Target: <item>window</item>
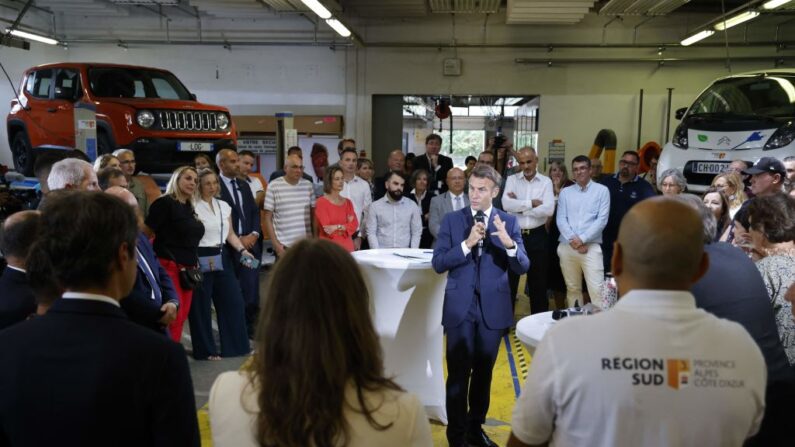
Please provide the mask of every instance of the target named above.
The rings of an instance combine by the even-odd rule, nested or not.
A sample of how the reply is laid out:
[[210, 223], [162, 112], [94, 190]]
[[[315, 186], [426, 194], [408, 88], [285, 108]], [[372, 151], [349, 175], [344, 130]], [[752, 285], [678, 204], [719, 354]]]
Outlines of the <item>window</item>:
[[39, 70], [29, 75], [25, 90], [31, 95], [38, 98], [49, 98], [49, 92], [52, 81], [53, 72], [50, 68], [45, 70]]
[[[465, 160], [467, 156], [473, 156], [477, 158], [480, 153], [485, 149], [486, 143], [484, 130], [453, 130], [453, 152], [449, 155], [453, 160], [454, 165], [458, 167], [465, 168]], [[443, 151], [446, 155], [447, 146], [443, 144]]]
[[190, 93], [173, 74], [164, 71], [140, 68], [110, 67], [97, 67], [89, 69], [88, 75], [92, 91], [98, 96], [103, 97], [144, 98], [154, 98], [192, 100]]
[[78, 98], [80, 96], [79, 79], [79, 74], [76, 70], [68, 69], [60, 69], [56, 77], [55, 84], [55, 99], [63, 99], [70, 100]]

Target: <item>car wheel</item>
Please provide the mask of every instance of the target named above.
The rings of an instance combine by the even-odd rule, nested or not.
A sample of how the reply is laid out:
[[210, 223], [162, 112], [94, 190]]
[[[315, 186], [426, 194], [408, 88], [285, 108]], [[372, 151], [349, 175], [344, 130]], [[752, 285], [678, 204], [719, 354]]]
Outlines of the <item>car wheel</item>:
[[27, 136], [24, 131], [18, 131], [12, 140], [11, 149], [15, 170], [26, 176], [33, 176], [33, 168], [35, 160], [35, 155]]
[[97, 132], [97, 152], [98, 156], [112, 153], [115, 148], [107, 134], [104, 132]]

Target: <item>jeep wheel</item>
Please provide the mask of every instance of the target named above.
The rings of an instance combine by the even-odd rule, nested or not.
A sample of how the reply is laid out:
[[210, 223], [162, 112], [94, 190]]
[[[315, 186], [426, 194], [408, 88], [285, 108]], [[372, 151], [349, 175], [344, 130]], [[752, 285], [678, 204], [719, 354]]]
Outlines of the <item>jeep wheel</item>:
[[11, 149], [14, 167], [16, 171], [21, 173], [26, 176], [33, 176], [33, 168], [35, 160], [35, 155], [25, 132], [24, 131], [20, 131], [15, 134], [11, 144]]
[[102, 155], [112, 153], [115, 149], [110, 139], [107, 134], [103, 131], [97, 131], [97, 155], [98, 157]]

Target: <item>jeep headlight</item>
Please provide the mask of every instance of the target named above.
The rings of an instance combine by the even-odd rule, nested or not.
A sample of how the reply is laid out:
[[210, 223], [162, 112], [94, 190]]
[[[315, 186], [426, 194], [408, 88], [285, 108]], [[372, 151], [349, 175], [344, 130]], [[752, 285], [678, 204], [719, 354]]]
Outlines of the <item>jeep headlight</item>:
[[769, 139], [762, 150], [768, 150], [777, 149], [790, 144], [795, 140], [795, 123], [791, 121], [780, 127]]
[[219, 112], [217, 115], [217, 120], [218, 128], [224, 130], [226, 130], [229, 126], [229, 119], [225, 113]]
[[137, 113], [136, 118], [138, 125], [144, 128], [149, 128], [155, 123], [155, 118], [152, 112], [147, 110], [142, 110]]

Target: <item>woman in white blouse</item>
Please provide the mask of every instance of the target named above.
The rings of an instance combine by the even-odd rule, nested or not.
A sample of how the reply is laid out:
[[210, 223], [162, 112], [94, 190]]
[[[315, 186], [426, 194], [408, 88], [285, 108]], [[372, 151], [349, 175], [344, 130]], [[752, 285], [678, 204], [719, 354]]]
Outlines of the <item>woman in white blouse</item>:
[[[340, 246], [329, 241], [305, 239], [290, 248], [275, 266], [260, 316], [253, 361], [247, 370], [223, 373], [216, 380], [210, 392], [209, 408], [213, 445], [217, 447], [249, 447], [266, 445], [283, 447], [358, 446], [432, 446], [430, 427], [422, 405], [414, 395], [405, 392], [391, 380], [384, 377], [381, 349], [369, 312], [369, 296], [362, 276], [353, 258]], [[297, 277], [296, 272], [312, 272]]]
[[[217, 360], [223, 357], [241, 356], [249, 354], [250, 350], [245, 321], [245, 306], [239, 283], [235, 275], [231, 257], [224, 248], [225, 243], [245, 256], [251, 257], [231, 227], [231, 207], [224, 201], [216, 198], [219, 192], [219, 181], [216, 173], [209, 169], [202, 169], [198, 175], [198, 186], [194, 200], [195, 213], [206, 229], [199, 245], [198, 254], [203, 276], [202, 284], [194, 290], [193, 300], [189, 315], [189, 320], [193, 349], [192, 356], [198, 360]], [[211, 322], [211, 300], [214, 305], [216, 312], [221, 348], [219, 353], [213, 336]]]

